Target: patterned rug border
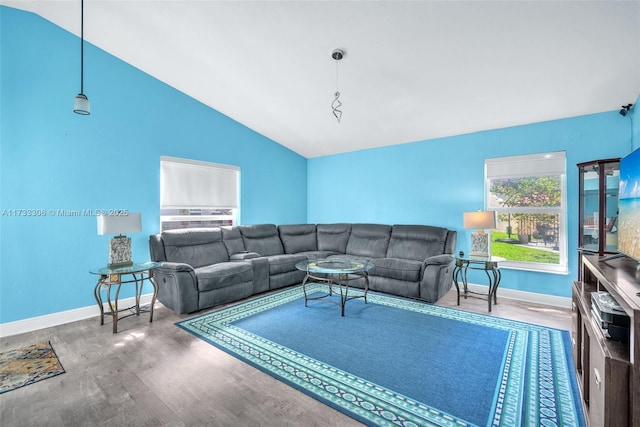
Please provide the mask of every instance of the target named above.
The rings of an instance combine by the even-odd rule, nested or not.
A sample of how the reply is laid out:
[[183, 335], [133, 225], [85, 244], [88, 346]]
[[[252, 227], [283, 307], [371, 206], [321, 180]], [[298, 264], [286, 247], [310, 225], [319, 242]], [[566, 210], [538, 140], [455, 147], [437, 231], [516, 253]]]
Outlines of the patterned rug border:
[[[231, 325], [235, 321], [299, 298], [303, 296], [301, 286], [280, 291], [178, 322], [177, 326], [288, 384], [366, 424], [414, 426], [424, 425], [441, 426], [472, 426], [473, 424], [358, 377]], [[369, 292], [368, 302], [503, 330], [510, 333], [502, 363], [503, 372], [495, 391], [493, 410], [487, 426], [547, 425], [584, 426], [582, 408], [576, 404], [579, 400], [571, 355], [565, 351], [571, 340], [567, 331], [434, 305], [409, 299]], [[308, 292], [323, 291], [322, 285], [307, 285]], [[537, 361], [527, 368], [527, 360]], [[349, 289], [356, 294], [362, 291]]]
[[[35, 383], [43, 380], [57, 376], [66, 372], [61, 362], [50, 341], [48, 340], [39, 342], [35, 344], [24, 346], [9, 350], [0, 353], [0, 394], [6, 393]], [[39, 357], [34, 358], [29, 356], [42, 356], [43, 353], [50, 356], [45, 359], [56, 361], [51, 367], [41, 362], [33, 366], [25, 367], [23, 361], [28, 360], [41, 360], [45, 358]], [[27, 372], [17, 372], [25, 369], [27, 367]], [[35, 368], [35, 371], [29, 372]]]

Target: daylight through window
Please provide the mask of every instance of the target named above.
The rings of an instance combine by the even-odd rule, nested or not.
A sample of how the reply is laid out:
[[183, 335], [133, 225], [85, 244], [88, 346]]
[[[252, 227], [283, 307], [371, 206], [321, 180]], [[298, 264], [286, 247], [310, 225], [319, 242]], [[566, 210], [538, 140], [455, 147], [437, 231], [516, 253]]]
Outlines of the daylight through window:
[[559, 273], [567, 273], [566, 204], [566, 165], [564, 152], [538, 154], [488, 159], [485, 161], [486, 201], [487, 210], [497, 211], [497, 228], [491, 232], [491, 254], [508, 260], [500, 264], [502, 267]]

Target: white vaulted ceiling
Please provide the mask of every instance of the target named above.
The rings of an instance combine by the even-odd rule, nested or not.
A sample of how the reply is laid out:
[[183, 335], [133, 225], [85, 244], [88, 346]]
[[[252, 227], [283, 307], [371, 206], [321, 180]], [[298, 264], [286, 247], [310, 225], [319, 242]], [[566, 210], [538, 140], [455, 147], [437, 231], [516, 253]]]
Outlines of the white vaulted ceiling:
[[[313, 157], [614, 110], [635, 101], [640, 93], [640, 1], [549, 1], [543, 2], [515, 1], [189, 1], [85, 0], [85, 40], [304, 156]], [[75, 34], [80, 35], [80, 0], [15, 1], [1, 0], [0, 4], [32, 11]], [[339, 78], [343, 114], [341, 124], [333, 117], [330, 107], [336, 87], [336, 70]], [[345, 49], [346, 57], [337, 66], [330, 53], [336, 48]]]

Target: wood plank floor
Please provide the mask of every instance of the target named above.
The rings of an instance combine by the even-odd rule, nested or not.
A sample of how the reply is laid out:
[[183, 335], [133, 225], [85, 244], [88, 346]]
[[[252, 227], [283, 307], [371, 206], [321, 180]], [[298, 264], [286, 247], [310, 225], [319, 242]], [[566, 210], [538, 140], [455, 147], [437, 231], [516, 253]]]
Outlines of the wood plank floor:
[[[1, 339], [0, 352], [45, 340], [50, 340], [67, 373], [0, 395], [0, 426], [16, 426], [263, 426], [354, 426], [362, 425], [354, 420], [221, 351], [175, 326], [174, 322], [193, 316], [176, 314], [158, 303], [151, 325], [146, 314], [119, 321], [119, 334], [112, 334], [110, 319], [101, 327], [97, 318], [85, 320]], [[492, 315], [569, 330], [571, 326], [571, 312], [567, 310], [499, 298], [499, 304], [493, 308]], [[487, 301], [470, 298], [461, 302], [461, 309], [482, 313], [487, 313]], [[456, 307], [455, 288], [440, 301], [439, 305]]]

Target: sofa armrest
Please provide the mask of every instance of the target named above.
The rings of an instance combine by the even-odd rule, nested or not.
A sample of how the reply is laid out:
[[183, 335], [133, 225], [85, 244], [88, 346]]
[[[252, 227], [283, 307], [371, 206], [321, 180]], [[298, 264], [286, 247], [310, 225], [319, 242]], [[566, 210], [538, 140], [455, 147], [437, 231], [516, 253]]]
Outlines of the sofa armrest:
[[443, 254], [441, 255], [436, 255], [428, 258], [424, 260], [424, 264], [426, 268], [427, 265], [447, 265], [452, 263], [453, 262], [453, 258], [451, 255], [447, 254]]
[[159, 267], [153, 271], [159, 272], [157, 271], [167, 272], [195, 272], [192, 266], [188, 264], [184, 263], [172, 262], [161, 262]]
[[240, 252], [230, 256], [230, 261], [243, 261], [251, 259], [260, 257], [260, 254], [259, 254], [255, 252], [249, 252], [243, 251], [245, 252]]
[[451, 289], [453, 281], [453, 256], [446, 254], [426, 258], [423, 264], [423, 275], [419, 285], [420, 298], [429, 302], [435, 303]]
[[160, 266], [154, 270], [154, 278], [158, 288], [158, 300], [174, 311], [181, 314], [194, 312], [199, 309], [198, 305], [199, 295], [196, 275], [192, 266], [184, 263], [166, 262], [162, 262]]

